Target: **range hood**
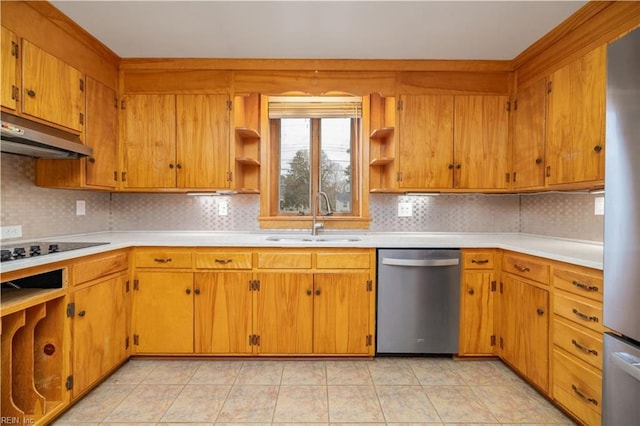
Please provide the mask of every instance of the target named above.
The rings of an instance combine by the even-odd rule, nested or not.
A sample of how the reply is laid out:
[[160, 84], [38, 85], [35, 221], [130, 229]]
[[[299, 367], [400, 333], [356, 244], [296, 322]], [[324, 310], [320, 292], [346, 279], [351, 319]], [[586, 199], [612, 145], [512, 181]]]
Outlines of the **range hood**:
[[79, 136], [19, 117], [3, 113], [1, 117], [1, 132], [0, 151], [3, 152], [39, 158], [58, 159], [73, 159], [93, 155], [92, 148], [81, 144]]

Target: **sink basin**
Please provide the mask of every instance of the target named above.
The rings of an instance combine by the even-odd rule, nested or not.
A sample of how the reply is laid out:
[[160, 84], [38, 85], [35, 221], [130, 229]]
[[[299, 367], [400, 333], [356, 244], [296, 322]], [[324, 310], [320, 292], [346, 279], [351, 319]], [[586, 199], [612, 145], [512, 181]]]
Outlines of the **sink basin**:
[[270, 236], [265, 239], [268, 241], [291, 242], [352, 242], [361, 241], [361, 238], [355, 237], [333, 236], [314, 236], [306, 235], [304, 236]]

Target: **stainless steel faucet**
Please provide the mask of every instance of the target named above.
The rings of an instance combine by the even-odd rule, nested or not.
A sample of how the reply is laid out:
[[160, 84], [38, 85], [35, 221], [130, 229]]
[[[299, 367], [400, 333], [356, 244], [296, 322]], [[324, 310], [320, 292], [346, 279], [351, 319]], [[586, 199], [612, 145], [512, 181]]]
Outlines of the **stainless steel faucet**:
[[326, 214], [323, 216], [329, 216], [333, 214], [330, 204], [329, 200], [325, 192], [319, 191], [315, 196], [313, 200], [312, 207], [312, 222], [311, 235], [314, 236], [318, 234], [318, 229], [324, 228], [324, 223], [317, 223], [317, 211], [322, 210], [321, 201], [318, 206], [318, 200], [320, 196], [324, 198], [327, 208]]

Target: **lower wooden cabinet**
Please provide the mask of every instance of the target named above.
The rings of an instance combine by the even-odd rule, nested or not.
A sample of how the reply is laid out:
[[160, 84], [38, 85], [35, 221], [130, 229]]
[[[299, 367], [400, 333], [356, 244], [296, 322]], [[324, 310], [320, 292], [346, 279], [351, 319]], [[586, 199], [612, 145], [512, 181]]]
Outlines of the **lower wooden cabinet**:
[[74, 399], [80, 395], [103, 377], [128, 357], [128, 328], [126, 284], [127, 274], [125, 273], [116, 277], [103, 280], [73, 292], [74, 313], [72, 321], [73, 337], [73, 383], [72, 394]]
[[531, 382], [546, 393], [549, 388], [549, 291], [533, 283], [510, 274], [504, 274], [500, 285], [501, 301], [501, 321], [500, 353], [502, 358], [519, 371]]

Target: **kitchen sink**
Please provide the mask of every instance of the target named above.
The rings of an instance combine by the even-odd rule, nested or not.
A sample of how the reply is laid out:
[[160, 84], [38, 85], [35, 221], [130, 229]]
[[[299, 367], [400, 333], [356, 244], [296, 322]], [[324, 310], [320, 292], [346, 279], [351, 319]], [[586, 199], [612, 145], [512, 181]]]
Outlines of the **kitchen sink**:
[[270, 236], [266, 238], [267, 241], [288, 242], [352, 242], [361, 241], [361, 238], [357, 237], [333, 236], [314, 236], [306, 235], [304, 236]]

